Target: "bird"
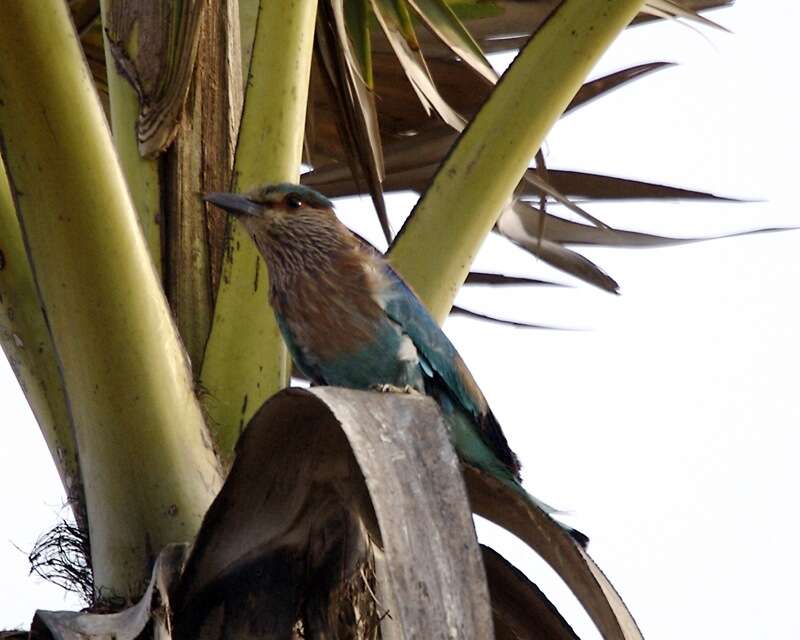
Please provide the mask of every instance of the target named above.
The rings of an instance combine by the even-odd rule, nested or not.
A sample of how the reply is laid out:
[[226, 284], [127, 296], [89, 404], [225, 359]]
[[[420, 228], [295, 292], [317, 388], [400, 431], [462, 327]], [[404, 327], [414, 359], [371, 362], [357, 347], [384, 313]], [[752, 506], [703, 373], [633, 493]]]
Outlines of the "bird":
[[[365, 390], [402, 391], [430, 396], [438, 403], [459, 459], [494, 477], [549, 514], [561, 513], [529, 494], [522, 486], [520, 465], [486, 399], [457, 350], [411, 288], [377, 250], [347, 228], [335, 215], [333, 202], [310, 187], [285, 182], [264, 185], [243, 193], [208, 192], [203, 199], [239, 219], [267, 264], [269, 276], [269, 300], [282, 335], [296, 366], [312, 383]], [[583, 547], [589, 540], [582, 532], [558, 522]]]

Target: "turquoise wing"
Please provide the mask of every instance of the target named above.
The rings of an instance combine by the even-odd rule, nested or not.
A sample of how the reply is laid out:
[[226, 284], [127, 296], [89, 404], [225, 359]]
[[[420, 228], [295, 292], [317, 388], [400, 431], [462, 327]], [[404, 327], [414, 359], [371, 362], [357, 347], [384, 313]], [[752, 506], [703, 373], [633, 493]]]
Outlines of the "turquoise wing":
[[387, 315], [402, 328], [403, 332], [409, 336], [417, 350], [421, 367], [434, 392], [446, 393], [447, 397], [473, 418], [481, 438], [503, 464], [519, 480], [520, 463], [509, 446], [500, 426], [473, 377], [455, 348], [412, 290], [387, 263], [382, 262], [385, 272], [387, 286], [379, 294]]

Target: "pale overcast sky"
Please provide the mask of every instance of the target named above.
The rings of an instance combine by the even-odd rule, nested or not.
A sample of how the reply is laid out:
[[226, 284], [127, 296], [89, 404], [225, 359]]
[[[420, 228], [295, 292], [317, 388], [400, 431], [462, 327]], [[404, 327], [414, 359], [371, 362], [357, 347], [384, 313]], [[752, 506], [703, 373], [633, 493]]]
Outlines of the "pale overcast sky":
[[[620, 282], [623, 294], [617, 298], [582, 285], [569, 289], [470, 290], [458, 298], [462, 305], [511, 318], [585, 329], [579, 332], [530, 331], [489, 325], [461, 318], [450, 319], [445, 327], [477, 378], [523, 463], [526, 486], [537, 496], [574, 513], [569, 520], [592, 537], [589, 550], [620, 591], [648, 639], [709, 637], [735, 639], [800, 637], [800, 623], [794, 614], [800, 561], [794, 540], [800, 523], [797, 501], [800, 404], [797, 393], [800, 311], [797, 302], [800, 232], [785, 232], [654, 250], [586, 249], [586, 253]], [[656, 181], [755, 200], [752, 204], [605, 203], [589, 209], [610, 225], [679, 236], [708, 235], [751, 228], [800, 224], [794, 199], [796, 155], [800, 140], [795, 120], [800, 107], [796, 81], [798, 5], [790, 0], [740, 1], [735, 7], [710, 14], [735, 35], [662, 24], [630, 29], [603, 59], [594, 76], [646, 61], [673, 60], [681, 65], [645, 78], [563, 119], [548, 138], [549, 165]], [[0, 627], [27, 626], [35, 608], [75, 608], [77, 600], [27, 574], [26, 554], [37, 536], [55, 523], [64, 497], [41, 437], [4, 359], [0, 359], [0, 421], [7, 446], [0, 450], [0, 506], [5, 514], [0, 530]], [[598, 635], [567, 591], [522, 543], [481, 522], [478, 535], [528, 573], [553, 598], [584, 640]], [[493, 236], [477, 260], [482, 269], [572, 281]], [[367, 236], [379, 237], [366, 203], [350, 200], [341, 204], [344, 219]], [[414, 199], [403, 194], [392, 199], [399, 221]]]

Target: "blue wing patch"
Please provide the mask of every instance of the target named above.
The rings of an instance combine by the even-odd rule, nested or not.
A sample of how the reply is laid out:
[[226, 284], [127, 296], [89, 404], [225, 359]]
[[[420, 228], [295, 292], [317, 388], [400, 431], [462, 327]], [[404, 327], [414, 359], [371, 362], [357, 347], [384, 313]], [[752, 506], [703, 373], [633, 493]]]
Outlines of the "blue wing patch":
[[481, 437], [499, 459], [519, 481], [520, 464], [516, 456], [510, 448], [499, 424], [490, 409], [487, 402], [457, 351], [413, 291], [386, 262], [381, 261], [389, 284], [388, 290], [381, 292], [387, 315], [394, 320], [411, 339], [417, 349], [422, 370], [434, 386], [444, 387], [450, 398], [475, 419]]

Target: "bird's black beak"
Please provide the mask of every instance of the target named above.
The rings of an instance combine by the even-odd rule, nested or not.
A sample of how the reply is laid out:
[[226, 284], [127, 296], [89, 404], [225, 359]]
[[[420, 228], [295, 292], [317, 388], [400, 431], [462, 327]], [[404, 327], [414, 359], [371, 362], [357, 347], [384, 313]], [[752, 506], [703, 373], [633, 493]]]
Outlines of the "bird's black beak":
[[259, 215], [261, 211], [261, 207], [243, 195], [232, 193], [216, 192], [206, 194], [203, 198], [205, 201], [213, 204], [223, 209], [236, 216], [243, 215]]

